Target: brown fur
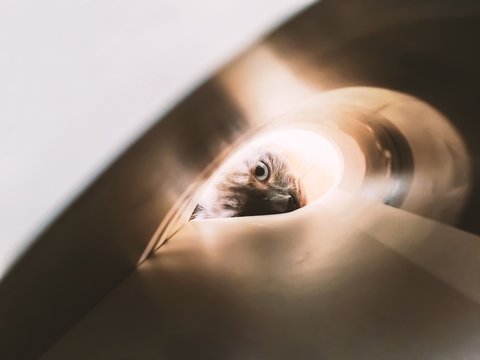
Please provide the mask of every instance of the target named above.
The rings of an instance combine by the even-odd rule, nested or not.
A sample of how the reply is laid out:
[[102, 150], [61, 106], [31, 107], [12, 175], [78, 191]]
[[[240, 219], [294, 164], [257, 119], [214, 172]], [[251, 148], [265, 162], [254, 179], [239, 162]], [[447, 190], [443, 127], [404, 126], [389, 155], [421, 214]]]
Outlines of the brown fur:
[[[214, 199], [208, 202], [201, 202], [192, 214], [192, 218], [204, 218], [233, 217], [274, 214], [292, 211], [305, 205], [306, 201], [301, 183], [294, 175], [290, 173], [288, 165], [281, 155], [271, 151], [259, 150], [248, 156], [229, 172], [225, 173], [223, 177], [215, 184]], [[255, 176], [255, 168], [259, 161], [263, 162], [269, 167], [270, 175], [266, 181], [259, 181]], [[278, 203], [278, 197], [288, 198], [287, 202]]]

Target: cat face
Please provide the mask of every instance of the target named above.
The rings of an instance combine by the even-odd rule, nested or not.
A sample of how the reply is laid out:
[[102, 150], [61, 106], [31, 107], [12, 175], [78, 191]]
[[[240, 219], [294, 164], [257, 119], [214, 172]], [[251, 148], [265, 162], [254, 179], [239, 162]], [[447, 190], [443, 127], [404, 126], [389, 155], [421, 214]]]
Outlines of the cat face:
[[274, 214], [290, 212], [304, 206], [306, 201], [301, 183], [290, 171], [284, 156], [271, 151], [256, 151], [246, 158], [229, 172], [226, 173], [222, 181], [217, 184], [217, 193], [216, 202], [210, 210], [219, 217], [232, 217]]

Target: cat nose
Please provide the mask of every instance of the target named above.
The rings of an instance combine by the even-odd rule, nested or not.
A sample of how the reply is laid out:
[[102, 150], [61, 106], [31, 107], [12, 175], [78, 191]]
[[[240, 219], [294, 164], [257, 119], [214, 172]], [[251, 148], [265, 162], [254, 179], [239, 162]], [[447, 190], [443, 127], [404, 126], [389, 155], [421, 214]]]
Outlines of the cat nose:
[[273, 211], [281, 213], [282, 212], [287, 212], [292, 211], [298, 208], [298, 206], [293, 196], [289, 194], [287, 195], [280, 194], [276, 194], [270, 198], [270, 203]]

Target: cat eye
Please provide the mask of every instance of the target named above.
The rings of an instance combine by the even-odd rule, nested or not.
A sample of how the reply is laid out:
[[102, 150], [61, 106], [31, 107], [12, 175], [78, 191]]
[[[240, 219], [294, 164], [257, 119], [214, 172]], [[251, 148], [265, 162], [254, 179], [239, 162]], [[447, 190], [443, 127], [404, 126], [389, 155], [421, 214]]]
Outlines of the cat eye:
[[260, 161], [256, 164], [254, 175], [255, 173], [255, 178], [260, 181], [266, 181], [269, 175], [269, 169], [267, 165], [264, 162]]

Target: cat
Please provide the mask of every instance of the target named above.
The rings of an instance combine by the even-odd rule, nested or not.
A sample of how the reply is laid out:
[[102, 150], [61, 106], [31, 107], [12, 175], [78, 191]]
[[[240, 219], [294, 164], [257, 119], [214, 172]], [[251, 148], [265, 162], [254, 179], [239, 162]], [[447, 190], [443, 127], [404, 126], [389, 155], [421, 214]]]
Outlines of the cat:
[[291, 173], [287, 160], [281, 153], [270, 150], [258, 149], [246, 154], [232, 166], [222, 173], [211, 186], [209, 198], [201, 200], [192, 214], [191, 219], [221, 218], [276, 214], [290, 212], [306, 205], [306, 199], [301, 181]]

